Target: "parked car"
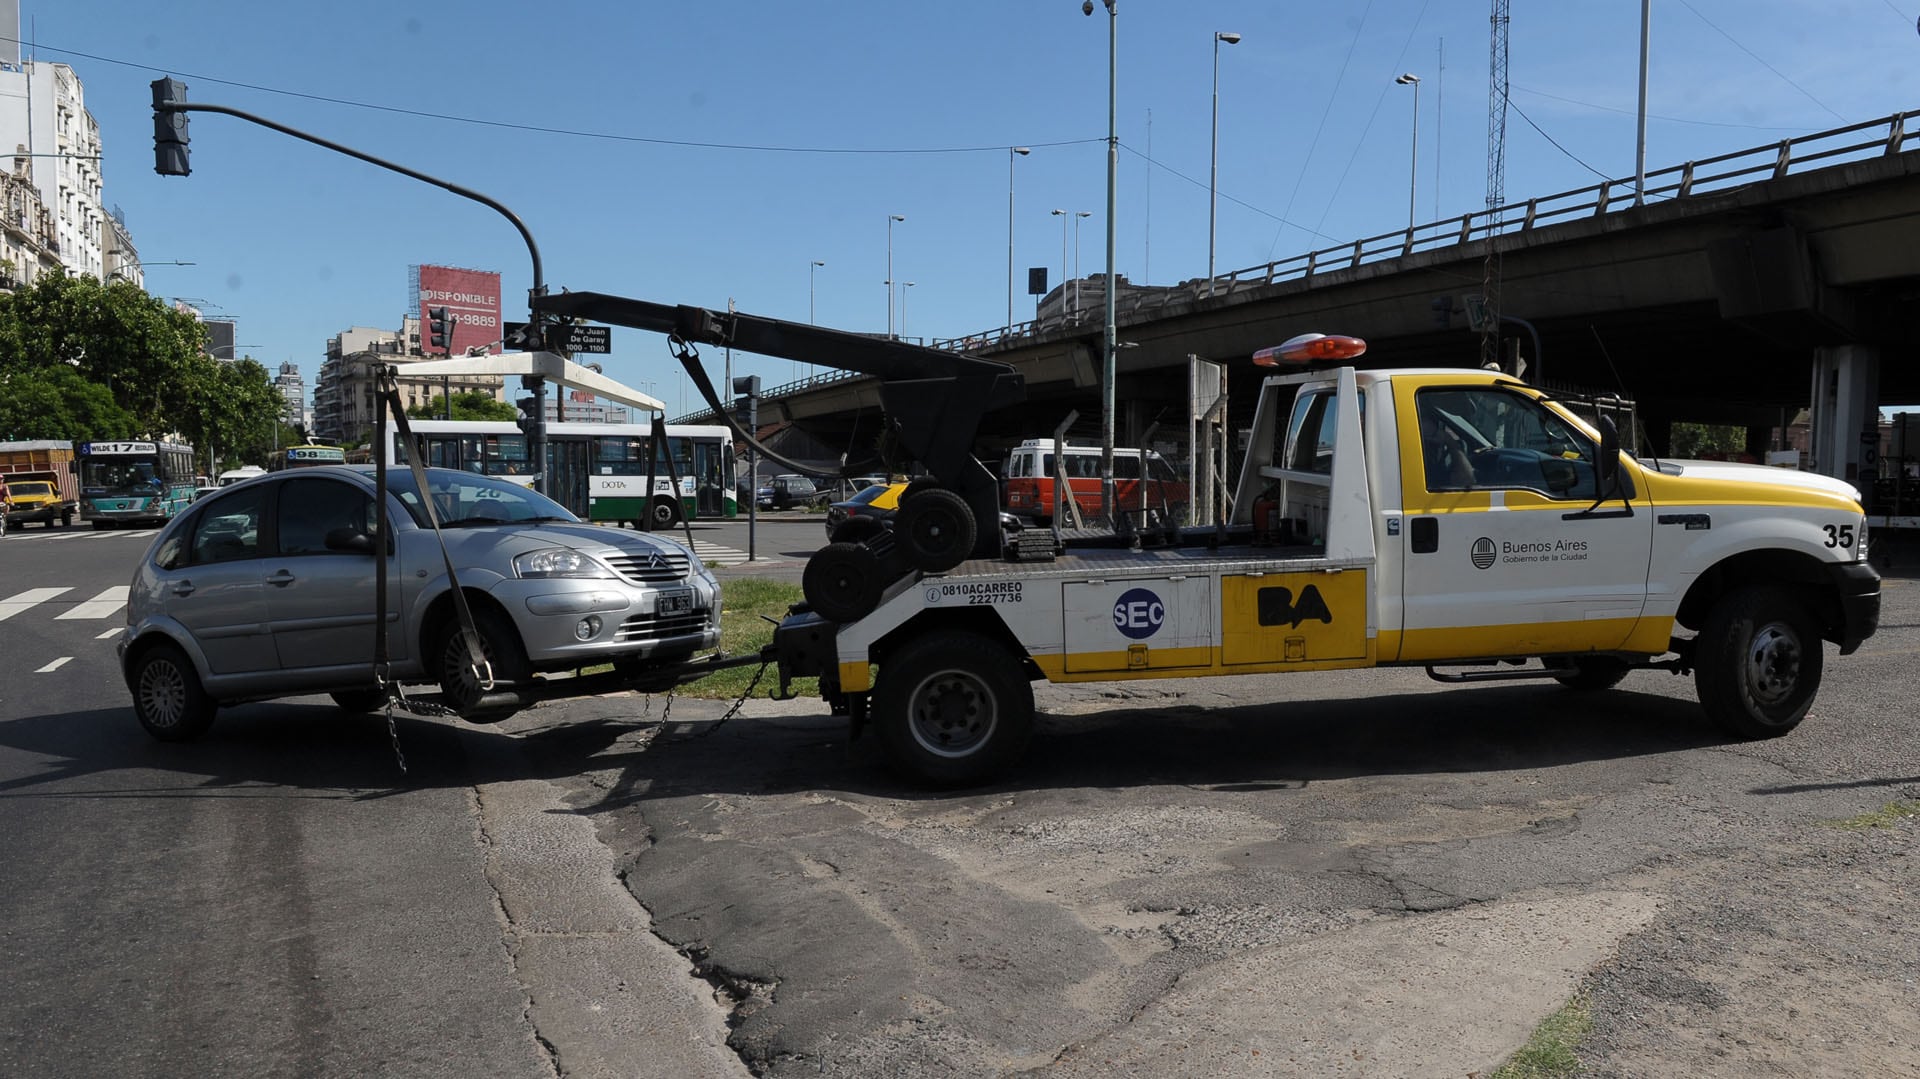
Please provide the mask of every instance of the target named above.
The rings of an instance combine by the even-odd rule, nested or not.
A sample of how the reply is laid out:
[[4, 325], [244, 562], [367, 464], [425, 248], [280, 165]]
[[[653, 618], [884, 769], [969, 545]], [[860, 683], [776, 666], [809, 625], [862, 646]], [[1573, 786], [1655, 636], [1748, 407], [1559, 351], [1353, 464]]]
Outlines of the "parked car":
[[776, 475], [759, 489], [759, 502], [764, 508], [785, 509], [808, 506], [820, 501], [820, 491], [810, 478], [796, 474]]
[[900, 493], [905, 490], [907, 484], [903, 482], [870, 485], [848, 499], [831, 503], [827, 508], [825, 527], [830, 538], [838, 526], [855, 517], [887, 518], [895, 512]]
[[[385, 699], [373, 678], [375, 481], [372, 466], [321, 466], [277, 473], [209, 493], [160, 531], [134, 573], [119, 654], [138, 720], [157, 739], [191, 740], [206, 730], [219, 706], [324, 692], [345, 710], [372, 711]], [[535, 673], [611, 662], [644, 685], [650, 675], [670, 686], [674, 665], [719, 642], [721, 601], [718, 583], [696, 555], [667, 538], [588, 525], [545, 496], [509, 480], [435, 467], [426, 471], [429, 496], [441, 518], [445, 543], [496, 683], [523, 683]], [[394, 681], [439, 683], [446, 704], [481, 722], [503, 718], [514, 709], [482, 700], [452, 599], [442, 553], [410, 471], [389, 471], [389, 670]]]

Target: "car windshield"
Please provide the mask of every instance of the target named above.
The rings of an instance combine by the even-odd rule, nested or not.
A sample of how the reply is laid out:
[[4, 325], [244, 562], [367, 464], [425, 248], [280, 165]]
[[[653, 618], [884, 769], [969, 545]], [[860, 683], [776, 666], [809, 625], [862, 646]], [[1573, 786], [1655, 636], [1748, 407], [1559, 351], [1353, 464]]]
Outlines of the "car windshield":
[[887, 485], [875, 485], [866, 488], [853, 496], [849, 501], [861, 504], [870, 504], [889, 489]]
[[[427, 469], [429, 491], [442, 527], [465, 527], [543, 521], [576, 522], [577, 518], [558, 503], [527, 487], [509, 480], [444, 469]], [[423, 528], [428, 525], [411, 470], [395, 469], [388, 472], [388, 486]]]

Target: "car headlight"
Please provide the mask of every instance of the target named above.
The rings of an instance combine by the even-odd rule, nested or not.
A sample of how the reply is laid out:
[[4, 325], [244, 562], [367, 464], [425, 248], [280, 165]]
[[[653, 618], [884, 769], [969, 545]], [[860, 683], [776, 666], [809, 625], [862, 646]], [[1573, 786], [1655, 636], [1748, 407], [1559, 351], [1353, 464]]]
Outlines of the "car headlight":
[[615, 575], [606, 566], [587, 555], [569, 548], [547, 548], [515, 556], [513, 562], [515, 573], [522, 578], [611, 578]]

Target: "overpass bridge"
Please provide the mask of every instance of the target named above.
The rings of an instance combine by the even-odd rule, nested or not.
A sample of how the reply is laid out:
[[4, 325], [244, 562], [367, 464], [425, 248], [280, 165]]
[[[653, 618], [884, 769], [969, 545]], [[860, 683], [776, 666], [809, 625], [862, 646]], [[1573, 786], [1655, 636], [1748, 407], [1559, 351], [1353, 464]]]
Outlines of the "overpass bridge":
[[[1374, 236], [1171, 287], [1120, 286], [1117, 303], [1118, 442], [1130, 445], [1154, 421], [1184, 427], [1188, 356], [1227, 363], [1232, 397], [1247, 401], [1264, 371], [1245, 363], [1251, 353], [1302, 332], [1354, 333], [1370, 341], [1365, 367], [1476, 365], [1482, 336], [1467, 324], [1470, 305], [1485, 294], [1489, 255], [1497, 262], [1500, 330], [1529, 365], [1527, 380], [1552, 387], [1618, 392], [1635, 400], [1655, 449], [1664, 451], [1668, 423], [1686, 421], [1770, 428], [1810, 404], [1829, 441], [1820, 470], [1850, 476], [1861, 452], [1857, 433], [1879, 406], [1920, 403], [1920, 149], [1903, 145], [1920, 109], [1648, 173], [1641, 201], [1632, 179], [1614, 180]], [[1098, 415], [1105, 283], [1097, 276], [1081, 282], [1078, 317], [1055, 302], [1044, 318], [930, 344], [1012, 363], [1027, 379], [1028, 401], [990, 415], [982, 436], [999, 445], [1051, 432], [1070, 409]], [[761, 422], [786, 421], [857, 459], [880, 427], [877, 385], [865, 376], [832, 372], [766, 391]]]

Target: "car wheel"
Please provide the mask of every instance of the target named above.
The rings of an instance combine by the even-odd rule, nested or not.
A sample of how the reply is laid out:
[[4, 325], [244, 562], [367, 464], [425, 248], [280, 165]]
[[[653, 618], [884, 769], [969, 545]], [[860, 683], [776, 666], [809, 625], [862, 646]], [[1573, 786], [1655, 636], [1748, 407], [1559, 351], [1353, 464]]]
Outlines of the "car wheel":
[[1031, 735], [1034, 709], [1032, 691], [1018, 658], [999, 642], [972, 632], [947, 631], [930, 634], [886, 657], [881, 664], [871, 713], [893, 767], [908, 779], [938, 787], [986, 782], [1021, 755]]
[[[446, 704], [472, 723], [496, 722], [514, 713], [519, 708], [501, 709], [490, 706], [483, 712], [479, 710], [486, 693], [471, 666], [459, 618], [450, 616], [441, 630], [433, 654], [439, 661], [439, 682]], [[488, 607], [478, 607], [471, 610], [481, 652], [490, 665], [495, 685], [525, 681], [530, 676], [530, 666], [516, 630], [506, 617]]]
[[1555, 671], [1554, 678], [1563, 686], [1576, 691], [1599, 691], [1613, 688], [1632, 670], [1625, 661], [1613, 656], [1580, 656], [1561, 659], [1549, 663], [1549, 668]]
[[1823, 676], [1823, 647], [1816, 626], [1797, 597], [1787, 589], [1763, 586], [1738, 589], [1722, 598], [1710, 612], [1695, 642], [1696, 691], [1703, 707], [1720, 728], [1737, 737], [1752, 739], [1775, 737], [1791, 731], [1805, 717]]
[[154, 645], [141, 652], [128, 671], [127, 678], [133, 699], [136, 718], [152, 737], [162, 741], [181, 742], [196, 739], [209, 728], [215, 716], [216, 704], [206, 693], [191, 662], [177, 646], [162, 643]]
[[804, 597], [813, 611], [833, 622], [851, 622], [869, 613], [878, 605], [884, 585], [879, 561], [867, 547], [855, 542], [833, 542], [815, 553], [804, 567], [802, 583]]
[[911, 564], [922, 571], [933, 573], [942, 572], [957, 566], [971, 555], [976, 539], [976, 525], [970, 507], [958, 493], [942, 488], [932, 488], [904, 495], [897, 513], [895, 530]]
[[388, 697], [387, 689], [376, 687], [331, 692], [329, 696], [341, 710], [353, 713], [364, 714], [379, 710], [385, 703]]

